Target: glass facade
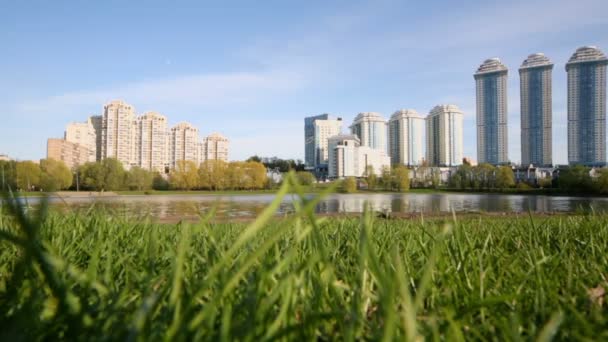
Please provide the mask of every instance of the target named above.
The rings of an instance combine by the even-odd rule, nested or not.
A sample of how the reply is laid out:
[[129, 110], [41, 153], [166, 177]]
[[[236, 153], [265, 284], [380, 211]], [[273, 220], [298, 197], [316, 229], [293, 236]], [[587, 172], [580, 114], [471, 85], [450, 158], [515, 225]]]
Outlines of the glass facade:
[[597, 162], [596, 153], [596, 145], [597, 141], [596, 132], [596, 100], [595, 102], [596, 67], [595, 63], [584, 63], [579, 66], [578, 95], [578, 111], [579, 115], [578, 120], [578, 134], [582, 139], [579, 140], [579, 162], [584, 164], [591, 165]]
[[486, 75], [483, 79], [484, 113], [484, 127], [485, 135], [483, 138], [485, 141], [485, 153], [484, 158], [485, 162], [492, 164], [500, 164], [499, 149], [499, 134], [498, 129], [499, 125], [498, 80], [499, 74]]
[[543, 150], [544, 146], [543, 131], [543, 114], [544, 110], [543, 93], [544, 84], [543, 73], [544, 69], [533, 69], [529, 71], [528, 88], [529, 86], [528, 99], [528, 139], [529, 159], [531, 164], [538, 165], [543, 165]]
[[305, 165], [308, 167], [315, 167], [315, 133], [314, 120], [329, 120], [329, 114], [323, 114], [319, 115], [305, 118], [305, 128], [304, 126], [305, 134]]

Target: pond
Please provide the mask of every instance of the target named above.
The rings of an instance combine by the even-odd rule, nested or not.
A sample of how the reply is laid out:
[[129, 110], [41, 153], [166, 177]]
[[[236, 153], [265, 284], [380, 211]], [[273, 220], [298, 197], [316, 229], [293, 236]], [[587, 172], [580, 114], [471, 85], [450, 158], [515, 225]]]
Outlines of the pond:
[[[363, 212], [366, 203], [370, 204], [373, 209], [377, 211], [405, 214], [424, 213], [428, 214], [485, 212], [516, 213], [532, 212], [537, 213], [608, 211], [608, 198], [530, 195], [493, 194], [439, 193], [385, 193], [369, 194], [332, 194], [322, 199], [316, 207], [316, 212], [322, 214], [355, 213]], [[181, 219], [195, 219], [206, 214], [213, 208], [216, 218], [249, 218], [255, 216], [265, 208], [275, 197], [271, 194], [217, 195], [195, 194], [191, 195], [160, 195], [85, 197], [50, 198], [51, 207], [62, 210], [87, 210], [93, 206], [111, 210], [116, 215], [127, 215], [133, 217], [148, 217], [159, 220], [174, 221]], [[298, 198], [294, 195], [288, 195], [283, 201], [278, 210], [277, 215], [293, 212], [293, 201]], [[26, 201], [34, 208], [40, 203], [40, 198], [30, 198]], [[310, 198], [316, 195], [306, 195]]]

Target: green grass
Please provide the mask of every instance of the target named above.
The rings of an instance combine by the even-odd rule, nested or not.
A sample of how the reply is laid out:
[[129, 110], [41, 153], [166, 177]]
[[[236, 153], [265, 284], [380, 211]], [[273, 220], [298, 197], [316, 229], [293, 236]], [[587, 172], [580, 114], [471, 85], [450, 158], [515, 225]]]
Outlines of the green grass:
[[607, 287], [608, 268], [608, 216], [597, 215], [558, 217], [389, 220], [377, 219], [369, 211], [360, 218], [327, 219], [313, 216], [315, 199], [297, 204], [296, 214], [278, 220], [273, 216], [281, 197], [291, 189], [286, 184], [266, 211], [250, 224], [224, 223], [211, 225], [204, 216], [198, 224], [159, 225], [142, 220], [128, 221], [94, 209], [88, 214], [45, 214], [44, 206], [32, 218], [6, 203], [0, 219], [0, 341], [43, 339], [124, 340], [320, 340], [333, 339], [356, 340], [522, 340], [608, 340], [608, 309], [589, 299], [588, 290], [598, 286]]

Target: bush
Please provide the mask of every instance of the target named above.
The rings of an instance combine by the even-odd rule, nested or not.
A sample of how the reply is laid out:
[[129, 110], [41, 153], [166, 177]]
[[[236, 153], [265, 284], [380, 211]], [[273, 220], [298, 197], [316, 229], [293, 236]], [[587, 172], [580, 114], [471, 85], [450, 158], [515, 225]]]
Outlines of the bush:
[[346, 193], [353, 193], [357, 191], [357, 183], [355, 178], [353, 177], [348, 177], [344, 179], [342, 183], [342, 191]]

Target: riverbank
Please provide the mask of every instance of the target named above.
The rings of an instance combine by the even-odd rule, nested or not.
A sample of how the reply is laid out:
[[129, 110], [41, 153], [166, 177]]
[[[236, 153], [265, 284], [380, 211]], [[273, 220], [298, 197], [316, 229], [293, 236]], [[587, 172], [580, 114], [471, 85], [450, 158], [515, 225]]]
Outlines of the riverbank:
[[[164, 196], [177, 195], [243, 195], [252, 195], [275, 194], [278, 189], [264, 189], [260, 190], [192, 190], [188, 191], [182, 190], [130, 190], [99, 192], [91, 191], [68, 191], [52, 192], [48, 193], [44, 192], [15, 192], [15, 195], [22, 197], [41, 197], [46, 196], [67, 197], [138, 196], [149, 196], [160, 195]], [[608, 194], [599, 194], [575, 192], [566, 192], [559, 189], [518, 189], [514, 188], [504, 189], [487, 189], [483, 190], [442, 188], [435, 189], [427, 188], [414, 188], [403, 192], [384, 190], [371, 190], [361, 189], [351, 194], [440, 194], [445, 193], [478, 194], [515, 195], [554, 196], [599, 197], [608, 197]], [[305, 194], [318, 194], [326, 191], [327, 187], [320, 187], [309, 186], [301, 188]], [[345, 194], [345, 192], [336, 190], [329, 193], [332, 194]], [[294, 190], [289, 193], [295, 193]]]

